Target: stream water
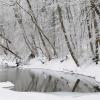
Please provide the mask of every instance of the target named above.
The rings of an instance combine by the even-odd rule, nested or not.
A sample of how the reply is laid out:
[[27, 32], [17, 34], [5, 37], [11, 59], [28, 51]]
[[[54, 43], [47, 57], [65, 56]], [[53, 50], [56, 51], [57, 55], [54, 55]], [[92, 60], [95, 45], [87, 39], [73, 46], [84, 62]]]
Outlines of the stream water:
[[[75, 92], [99, 92], [100, 90], [99, 88], [100, 84], [100, 83], [97, 83], [94, 78], [84, 76], [71, 73], [66, 73], [53, 71], [49, 70], [41, 69], [31, 69], [15, 68], [3, 68], [1, 69], [0, 70], [0, 82], [4, 82], [8, 81], [12, 82], [15, 86], [12, 89], [16, 91], [31, 91], [48, 92], [57, 92], [61, 91], [66, 92], [66, 91], [68, 92], [72, 92], [73, 88], [74, 86], [75, 87], [74, 91]], [[75, 85], [77, 81], [78, 78], [80, 80], [78, 84], [77, 83], [76, 88]]]

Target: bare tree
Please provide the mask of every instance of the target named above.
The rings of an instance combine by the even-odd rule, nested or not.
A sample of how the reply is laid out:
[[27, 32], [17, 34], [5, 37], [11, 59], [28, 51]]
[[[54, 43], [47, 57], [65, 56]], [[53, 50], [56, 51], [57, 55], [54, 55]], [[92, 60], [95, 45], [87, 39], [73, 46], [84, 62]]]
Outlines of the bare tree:
[[27, 3], [29, 8], [31, 12], [32, 13], [30, 13], [27, 11], [22, 7], [20, 5], [17, 1], [17, 3], [29, 16], [30, 14], [31, 19], [31, 20], [35, 25], [37, 29], [41, 39], [43, 45], [47, 53], [47, 55], [50, 61], [51, 57], [47, 47], [45, 42], [44, 39], [45, 38], [48, 42], [52, 48], [54, 52], [54, 54], [57, 54], [55, 48], [51, 43], [50, 41], [44, 33], [43, 31], [39, 26], [37, 22], [37, 20], [32, 9], [31, 5], [29, 0], [27, 0]]
[[61, 24], [61, 28], [64, 34], [64, 35], [66, 42], [67, 45], [70, 53], [77, 66], [79, 67], [79, 63], [70, 45], [70, 43], [66, 34], [66, 32], [63, 21], [62, 15], [62, 11], [60, 6], [58, 4], [57, 10], [58, 8], [59, 18]]
[[98, 25], [96, 17], [96, 11], [97, 13], [96, 9], [94, 10], [92, 9], [96, 7], [94, 3], [96, 1], [92, 0], [90, 1], [91, 5], [92, 14], [93, 20], [94, 25], [93, 23], [94, 27], [95, 33], [96, 38], [95, 41], [95, 49], [96, 47], [95, 54], [95, 60], [96, 64], [98, 64], [99, 58], [99, 50], [98, 52], [99, 48], [99, 40], [98, 42], [99, 38], [99, 34]]

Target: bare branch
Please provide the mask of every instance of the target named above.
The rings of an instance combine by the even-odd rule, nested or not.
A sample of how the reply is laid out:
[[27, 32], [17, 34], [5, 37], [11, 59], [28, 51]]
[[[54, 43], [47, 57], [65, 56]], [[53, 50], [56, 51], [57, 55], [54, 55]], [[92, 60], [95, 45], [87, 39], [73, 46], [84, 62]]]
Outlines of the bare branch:
[[20, 59], [23, 59], [11, 50], [1, 44], [0, 45], [0, 46], [8, 51], [15, 56]]

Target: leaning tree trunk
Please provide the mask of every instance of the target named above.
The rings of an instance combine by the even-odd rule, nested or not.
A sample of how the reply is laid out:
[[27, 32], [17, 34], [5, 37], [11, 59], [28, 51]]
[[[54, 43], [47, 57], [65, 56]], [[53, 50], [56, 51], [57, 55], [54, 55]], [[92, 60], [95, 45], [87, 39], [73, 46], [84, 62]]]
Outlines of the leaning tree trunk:
[[31, 17], [32, 22], [34, 23], [39, 33], [41, 40], [43, 44], [43, 46], [44, 46], [48, 56], [48, 57], [50, 61], [51, 57], [46, 45], [45, 40], [44, 42], [43, 36], [45, 38], [52, 48], [54, 52], [54, 55], [57, 55], [57, 53], [54, 46], [52, 45], [50, 41], [47, 37], [39, 26], [37, 22], [36, 18], [33, 11], [29, 0], [26, 0], [29, 8], [31, 12], [31, 13], [32, 14], [28, 13]]
[[87, 16], [86, 21], [88, 31], [88, 35], [90, 42], [90, 48], [93, 56], [93, 58], [95, 54], [94, 51], [93, 44], [91, 40], [93, 36], [92, 32], [91, 31], [91, 23], [93, 22], [90, 21], [90, 17], [88, 13], [88, 8], [86, 6], [86, 12]]
[[94, 2], [92, 0], [90, 1], [91, 5], [92, 9], [91, 7], [92, 11], [92, 14], [94, 27], [96, 39], [95, 42], [95, 60], [96, 64], [98, 64], [99, 58], [99, 34], [98, 25], [96, 17], [96, 13], [95, 6]]
[[19, 11], [20, 10], [17, 6], [16, 4], [16, 7], [14, 9], [15, 17], [17, 20], [20, 26], [23, 31], [23, 36], [26, 44], [28, 48], [34, 57], [35, 57], [36, 53], [35, 49], [36, 51], [36, 49], [32, 47], [30, 41], [29, 42], [28, 38], [26, 34], [26, 30], [25, 32], [24, 26], [22, 20], [23, 22], [21, 14]]
[[62, 11], [59, 5], [58, 4], [57, 10], [58, 8], [59, 18], [60, 22], [62, 31], [63, 31], [66, 43], [70, 53], [77, 66], [79, 67], [79, 63], [70, 45], [70, 43], [66, 34], [66, 31], [63, 23], [62, 12]]

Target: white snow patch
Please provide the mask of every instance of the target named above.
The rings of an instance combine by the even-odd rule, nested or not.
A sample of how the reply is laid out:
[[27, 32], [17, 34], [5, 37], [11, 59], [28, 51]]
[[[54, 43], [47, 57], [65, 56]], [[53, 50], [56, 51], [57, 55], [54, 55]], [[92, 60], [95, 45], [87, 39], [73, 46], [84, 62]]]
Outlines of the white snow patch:
[[6, 87], [13, 86], [13, 84], [9, 82], [4, 82], [0, 83], [0, 100], [34, 100], [32, 99], [37, 100], [48, 100], [46, 99], [51, 100], [90, 100], [88, 99], [93, 100], [100, 100], [100, 93], [88, 94], [74, 93], [66, 92], [52, 93], [45, 93], [31, 92], [18, 92], [6, 89], [7, 88], [3, 88]]
[[[56, 58], [49, 61], [48, 62], [45, 58], [43, 59], [39, 58], [41, 57], [34, 58], [36, 59], [31, 59], [28, 63], [20, 66], [18, 67], [25, 68], [35, 68], [48, 69], [57, 71], [72, 72], [88, 76], [93, 77], [97, 80], [96, 81], [100, 82], [100, 67], [99, 63], [97, 66], [96, 64], [92, 62], [84, 63], [85, 64], [79, 67], [77, 67], [71, 56], [68, 56], [68, 59]], [[1, 69], [2, 67], [6, 68], [4, 67], [9, 67], [16, 66], [16, 64], [15, 60], [11, 60], [7, 58], [1, 56], [0, 59], [0, 65]]]

